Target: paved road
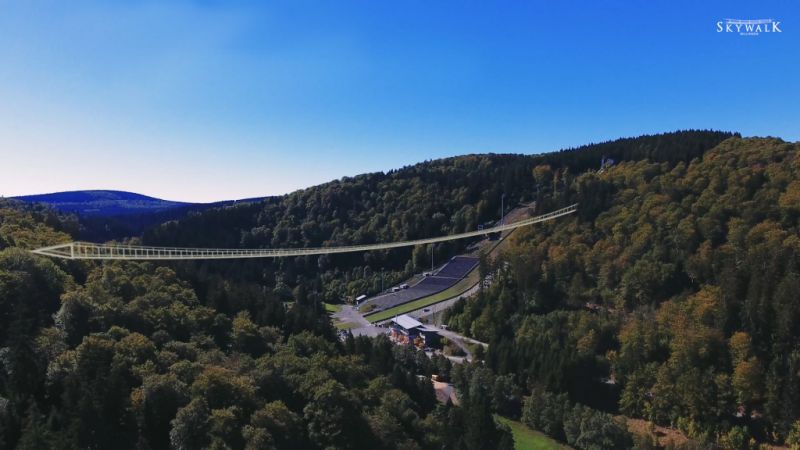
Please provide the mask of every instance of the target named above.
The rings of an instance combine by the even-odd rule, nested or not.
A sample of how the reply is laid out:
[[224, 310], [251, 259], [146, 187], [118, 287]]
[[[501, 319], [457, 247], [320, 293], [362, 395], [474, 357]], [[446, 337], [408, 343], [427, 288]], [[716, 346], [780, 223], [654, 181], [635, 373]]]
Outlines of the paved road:
[[[452, 356], [442, 355], [446, 358], [452, 362], [458, 364], [463, 364], [465, 361], [470, 362], [464, 357], [456, 356]], [[426, 354], [429, 358], [433, 357], [436, 353], [432, 352], [426, 352]]]
[[479, 289], [479, 285], [477, 284], [461, 294], [430, 306], [407, 313], [408, 315], [417, 319], [427, 319], [427, 321], [433, 324], [441, 325], [444, 311], [449, 308], [459, 300], [463, 298], [467, 298], [476, 294]]
[[381, 334], [389, 333], [387, 328], [374, 326], [362, 316], [355, 307], [348, 305], [343, 305], [339, 312], [332, 314], [332, 317], [340, 322], [357, 324], [349, 330], [355, 336], [364, 336], [375, 337]]
[[488, 348], [488, 344], [476, 340], [462, 335], [458, 333], [440, 328], [433, 325], [426, 325], [427, 328], [435, 330], [439, 335], [445, 337], [459, 347], [464, 352], [465, 356], [463, 357], [448, 357], [452, 362], [460, 363], [465, 361], [469, 362], [473, 359], [471, 351], [467, 344], [481, 345], [485, 348]]
[[[380, 327], [371, 324], [359, 313], [357, 309], [346, 305], [338, 312], [332, 315], [339, 321], [358, 324], [349, 331], [355, 336], [363, 335], [373, 337], [383, 334], [388, 333], [388, 328]], [[476, 340], [462, 335], [453, 331], [444, 329], [432, 324], [425, 324], [426, 327], [435, 331], [441, 336], [445, 337], [456, 345], [464, 352], [465, 356], [461, 357], [455, 356], [447, 356], [448, 359], [455, 363], [460, 363], [472, 361], [472, 354], [467, 344], [480, 345], [488, 349], [488, 344]], [[428, 352], [429, 356], [433, 355], [433, 352]]]
[[466, 342], [471, 344], [484, 346], [483, 347], [488, 349], [488, 344], [462, 335], [453, 331], [449, 330], [445, 330], [434, 326], [428, 325], [429, 328], [436, 328], [439, 334], [451, 340], [456, 341]]
[[367, 327], [373, 325], [363, 317], [361, 313], [358, 312], [357, 308], [350, 305], [343, 305], [340, 311], [333, 314], [332, 315], [333, 318], [345, 323], [352, 323], [357, 324], [362, 327]]

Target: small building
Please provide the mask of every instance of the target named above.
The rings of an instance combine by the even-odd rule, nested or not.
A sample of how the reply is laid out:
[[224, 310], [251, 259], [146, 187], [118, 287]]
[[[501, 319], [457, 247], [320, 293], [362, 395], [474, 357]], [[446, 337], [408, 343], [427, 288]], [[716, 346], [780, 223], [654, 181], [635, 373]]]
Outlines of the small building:
[[367, 298], [367, 295], [363, 294], [355, 298], [355, 305], [357, 306], [363, 301]]
[[419, 348], [425, 348], [438, 347], [440, 341], [440, 337], [436, 331], [428, 328], [417, 320], [407, 315], [401, 315], [391, 319], [390, 332], [390, 336], [396, 343], [404, 345], [413, 345]]
[[452, 384], [432, 379], [432, 383], [437, 401], [443, 404], [450, 404], [458, 406], [460, 403], [455, 388]]

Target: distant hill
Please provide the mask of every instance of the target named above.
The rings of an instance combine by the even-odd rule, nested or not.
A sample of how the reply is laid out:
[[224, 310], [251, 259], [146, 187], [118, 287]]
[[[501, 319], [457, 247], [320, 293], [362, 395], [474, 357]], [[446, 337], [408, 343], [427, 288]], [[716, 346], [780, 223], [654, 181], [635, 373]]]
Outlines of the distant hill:
[[[690, 131], [619, 140], [541, 155], [470, 155], [426, 162], [395, 170], [348, 177], [278, 197], [217, 207], [198, 205], [142, 216], [148, 219], [201, 207], [143, 231], [140, 242], [151, 245], [262, 248], [333, 246], [404, 240], [468, 231], [500, 215], [500, 208], [535, 202], [536, 213], [578, 202], [579, 214], [514, 232], [498, 258], [481, 260], [478, 270], [492, 281], [439, 317], [449, 329], [489, 344], [480, 363], [453, 369], [442, 356], [429, 361], [420, 354], [363, 336], [338, 343], [322, 302], [337, 303], [363, 293], [375, 293], [459, 252], [468, 241], [382, 251], [285, 258], [133, 264], [72, 264], [28, 255], [22, 249], [70, 240], [71, 225], [49, 226], [60, 219], [41, 206], [0, 208], [0, 344], [15, 369], [3, 372], [0, 395], [9, 402], [0, 429], [24, 431], [3, 440], [23, 447], [40, 435], [68, 442], [87, 436], [103, 449], [118, 441], [168, 448], [177, 428], [186, 437], [196, 418], [212, 426], [219, 410], [210, 401], [237, 412], [223, 418], [241, 429], [279, 414], [292, 419], [280, 448], [318, 448], [305, 437], [330, 405], [345, 405], [334, 412], [338, 429], [375, 432], [375, 448], [391, 448], [423, 433], [438, 447], [457, 448], [447, 437], [474, 423], [491, 423], [491, 413], [504, 414], [577, 448], [654, 448], [666, 426], [692, 439], [683, 447], [746, 448], [742, 442], [795, 446], [800, 412], [800, 145], [775, 138], [745, 138], [733, 133]], [[444, 416], [430, 415], [436, 409], [429, 383], [415, 376], [435, 372], [449, 378], [468, 401]], [[298, 372], [320, 377], [337, 375], [314, 390], [294, 381]], [[636, 447], [625, 432], [624, 420], [647, 423]], [[62, 397], [35, 398], [36, 392], [63, 392]], [[208, 395], [210, 387], [223, 389], [224, 396]], [[412, 417], [411, 428], [407, 426], [395, 417]], [[149, 368], [147, 377], [138, 377], [138, 367]], [[147, 390], [148, 402], [134, 401]], [[139, 215], [114, 217], [130, 222]], [[479, 408], [486, 420], [467, 408]]]
[[84, 191], [73, 191], [14, 197], [22, 201], [47, 204], [64, 213], [74, 213], [84, 216], [88, 215], [101, 216], [114, 216], [130, 214], [139, 214], [147, 212], [160, 212], [192, 205], [192, 203], [169, 201], [130, 192], [107, 190], [88, 190]]
[[190, 213], [203, 211], [210, 208], [261, 201], [261, 198], [222, 201], [210, 203], [194, 203], [165, 200], [131, 192], [108, 190], [83, 190], [14, 197], [14, 199], [33, 204], [45, 205], [63, 214], [71, 214], [77, 216], [80, 227], [77, 238], [92, 241], [102, 241], [140, 235], [146, 229], [164, 222], [180, 219]]

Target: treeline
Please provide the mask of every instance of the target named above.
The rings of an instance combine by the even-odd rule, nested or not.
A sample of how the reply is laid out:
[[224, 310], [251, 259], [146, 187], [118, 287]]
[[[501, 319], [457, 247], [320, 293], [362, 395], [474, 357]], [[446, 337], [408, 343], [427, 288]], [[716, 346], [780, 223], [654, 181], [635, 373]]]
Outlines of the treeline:
[[[541, 431], [550, 436], [578, 449], [618, 449], [633, 448], [634, 444], [633, 436], [629, 433], [624, 420], [616, 419], [610, 414], [598, 411], [580, 404], [572, 404], [564, 393], [557, 395], [535, 388], [531, 395], [525, 399], [522, 420], [530, 428]], [[641, 449], [653, 441], [638, 439], [642, 441], [637, 443], [636, 449]]]
[[648, 160], [654, 162], [665, 162], [671, 164], [690, 161], [695, 158], [701, 157], [708, 149], [712, 148], [725, 139], [731, 137], [742, 137], [737, 133], [716, 132], [704, 130], [689, 130], [680, 132], [639, 136], [585, 145], [556, 152], [536, 156], [536, 165], [543, 166], [549, 166], [553, 169], [559, 169], [568, 168], [572, 173], [579, 174], [592, 169], [600, 169], [601, 160], [610, 158], [613, 162]]
[[[580, 200], [581, 218], [544, 226], [553, 236], [526, 233], [502, 265], [480, 269], [498, 274], [492, 287], [459, 311], [461, 327], [472, 329], [491, 342], [486, 370], [450, 369], [447, 362], [393, 347], [384, 340], [357, 339], [339, 344], [321, 303], [372, 291], [430, 263], [428, 249], [260, 261], [174, 264], [63, 262], [32, 256], [25, 249], [69, 241], [78, 235], [75, 223], [45, 209], [0, 204], [0, 448], [453, 448], [457, 449], [510, 448], [508, 429], [496, 426], [490, 414], [521, 415], [525, 398], [536, 388], [570, 393], [570, 401], [601, 409], [652, 382], [681, 373], [670, 362], [675, 324], [660, 308], [701, 291], [682, 287], [686, 279], [672, 264], [673, 253], [646, 253], [661, 232], [684, 229], [654, 220], [652, 233], [632, 233], [638, 225], [625, 208], [661, 211], [650, 204], [636, 206], [653, 180], [673, 170], [676, 181], [695, 169], [672, 163], [664, 145], [701, 153], [731, 135], [714, 132], [685, 132], [603, 144], [602, 156], [639, 158], [667, 158], [662, 163], [642, 162], [583, 176], [578, 168], [541, 165], [542, 157], [506, 155], [468, 156], [424, 163], [388, 173], [349, 178], [258, 203], [214, 209], [163, 225], [143, 235], [144, 243], [177, 246], [230, 247], [296, 247], [392, 241], [465, 231], [499, 217], [501, 194], [506, 193], [506, 205], [537, 199], [542, 210]], [[745, 405], [774, 425], [775, 417], [796, 418], [795, 411], [774, 399], [791, 393], [792, 360], [777, 364], [768, 321], [796, 316], [758, 315], [759, 309], [732, 303], [720, 332], [725, 339], [733, 329], [748, 333], [737, 341], [740, 386], [762, 387]], [[722, 416], [695, 417], [697, 404], [658, 403], [650, 390], [624, 410], [660, 421], [690, 417], [688, 424], [709, 432]], [[709, 352], [706, 316], [698, 312], [723, 308], [691, 306], [685, 323], [697, 323], [698, 348], [687, 357], [720, 358], [704, 362], [702, 377], [736, 372], [723, 352]], [[461, 391], [462, 407], [436, 406], [427, 378], [433, 373], [449, 374]], [[696, 211], [693, 254], [713, 255], [722, 242], [718, 236], [703, 251], [708, 222]], [[621, 281], [630, 262], [655, 261], [672, 270], [660, 286], [648, 265]], [[719, 265], [709, 257], [698, 261], [690, 286], [709, 284]], [[653, 340], [611, 310], [641, 313], [641, 323], [658, 322]], [[612, 233], [591, 259], [576, 258], [597, 239]], [[757, 208], [789, 191], [781, 187], [752, 201]], [[575, 440], [589, 444], [596, 427], [579, 425]], [[594, 393], [595, 375], [617, 380], [605, 391]], [[782, 249], [792, 233], [761, 233]], [[437, 259], [449, 258], [464, 242], [436, 248]], [[606, 308], [595, 314], [577, 311], [590, 300]], [[587, 413], [587, 423], [607, 427], [606, 416]], [[764, 384], [746, 382], [746, 373], [763, 373]], [[747, 192], [757, 191], [764, 176], [746, 182]], [[797, 336], [788, 319], [780, 324], [785, 335]], [[705, 189], [700, 176], [684, 189]], [[627, 250], [631, 238], [647, 244]], [[771, 258], [769, 264], [782, 264], [789, 259]], [[797, 220], [792, 214], [772, 221]]]
[[[614, 141], [542, 155], [471, 155], [426, 162], [383, 173], [373, 173], [342, 179], [260, 202], [227, 206], [196, 213], [153, 229], [143, 235], [144, 244], [169, 246], [262, 248], [335, 246], [408, 240], [474, 230], [482, 223], [499, 220], [503, 194], [506, 211], [521, 202], [540, 201], [542, 211], [551, 206], [543, 200], [564, 195], [576, 176], [599, 165], [603, 156], [619, 161], [648, 159], [672, 163], [701, 155], [733, 134], [713, 131], [683, 131]], [[273, 288], [280, 297], [299, 285], [307, 286], [308, 295], [334, 303], [366, 293], [372, 293], [430, 265], [431, 248], [418, 247], [360, 254], [329, 255], [243, 262], [206, 263], [176, 266], [181, 275], [191, 279], [197, 273], [219, 274], [226, 279], [236, 277]], [[435, 261], [441, 262], [463, 249], [469, 242], [456, 241], [437, 244], [433, 250]], [[533, 171], [535, 167], [547, 167], [546, 171]]]
[[0, 250], [9, 247], [16, 247], [31, 249], [53, 244], [66, 242], [78, 233], [80, 226], [77, 216], [60, 214], [51, 208], [42, 205], [27, 203], [20, 201], [0, 198]]
[[[611, 415], [583, 405], [571, 402], [566, 394], [554, 394], [539, 387], [533, 387], [529, 393], [515, 382], [514, 376], [509, 374], [499, 375], [482, 363], [475, 363], [453, 366], [451, 373], [451, 378], [461, 395], [473, 407], [481, 404], [483, 409], [505, 417], [521, 421], [529, 427], [568, 444], [578, 450], [645, 448], [641, 446], [649, 441], [638, 438], [634, 448], [634, 438], [622, 420], [615, 418]], [[473, 418], [464, 423], [465, 430], [481, 426], [480, 420]], [[464, 438], [470, 439], [468, 431]]]
[[580, 203], [581, 215], [515, 233], [510, 250], [483, 272], [493, 274], [493, 285], [451, 311], [449, 325], [490, 343], [486, 363], [498, 374], [511, 376], [526, 393], [538, 388], [568, 395], [568, 400], [678, 428], [701, 442], [716, 443], [727, 448], [747, 448], [754, 441], [800, 445], [800, 301], [800, 159], [798, 146], [775, 139], [731, 139], [689, 162], [625, 162], [606, 170], [586, 173], [574, 178], [559, 199], [550, 197], [547, 202]]
[[[490, 412], [481, 401], [466, 399], [462, 408], [437, 404], [429, 378], [433, 373], [448, 377], [452, 367], [444, 357], [431, 359], [416, 349], [395, 346], [386, 339], [351, 338], [342, 344], [335, 336], [323, 308], [297, 287], [291, 308], [270, 294], [244, 293], [232, 313], [223, 313], [213, 307], [211, 298], [199, 294], [171, 269], [147, 263], [93, 263], [56, 261], [32, 255], [16, 245], [47, 245], [70, 237], [44, 226], [26, 211], [3, 207], [0, 214], [0, 448], [33, 449], [115, 448], [120, 449], [334, 449], [338, 448], [391, 449], [511, 449], [508, 430], [495, 426]], [[483, 423], [465, 439], [460, 432], [468, 422]], [[242, 292], [231, 282], [232, 293]]]

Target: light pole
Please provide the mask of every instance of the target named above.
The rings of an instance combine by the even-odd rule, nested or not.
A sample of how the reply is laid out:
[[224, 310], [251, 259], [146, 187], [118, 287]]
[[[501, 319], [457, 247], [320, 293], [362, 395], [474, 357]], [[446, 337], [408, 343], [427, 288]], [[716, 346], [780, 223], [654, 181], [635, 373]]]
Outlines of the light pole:
[[501, 226], [504, 225], [504, 199], [506, 195], [504, 192], [501, 197], [501, 217], [500, 224]]

